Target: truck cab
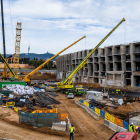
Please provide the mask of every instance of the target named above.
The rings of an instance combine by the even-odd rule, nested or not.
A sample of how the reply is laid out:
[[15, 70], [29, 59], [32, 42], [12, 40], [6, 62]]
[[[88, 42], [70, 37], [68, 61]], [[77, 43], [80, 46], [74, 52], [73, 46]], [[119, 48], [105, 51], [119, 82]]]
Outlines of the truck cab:
[[135, 132], [117, 132], [113, 134], [113, 136], [108, 140], [137, 140], [137, 136]]

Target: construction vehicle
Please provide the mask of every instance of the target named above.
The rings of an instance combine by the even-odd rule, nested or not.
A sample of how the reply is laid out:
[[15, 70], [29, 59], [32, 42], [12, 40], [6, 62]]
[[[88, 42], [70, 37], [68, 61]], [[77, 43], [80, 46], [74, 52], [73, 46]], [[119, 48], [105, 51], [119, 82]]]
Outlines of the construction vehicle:
[[21, 33], [22, 27], [21, 29], [22, 25], [22, 21], [21, 23], [17, 22], [16, 30], [16, 34], [15, 47], [14, 63], [14, 70], [16, 80], [18, 77], [19, 69], [19, 65], [20, 51], [20, 47]]
[[[69, 89], [73, 90], [74, 87], [72, 83], [74, 76], [80, 69], [84, 67], [84, 66], [87, 62], [87, 60], [98, 47], [111, 35], [120, 24], [124, 21], [125, 21], [125, 18], [123, 18], [109, 33], [105, 36], [93, 50], [81, 61], [79, 65], [77, 65], [77, 67], [65, 78], [63, 82], [60, 82], [56, 83], [57, 85], [58, 90], [63, 90], [61, 91], [66, 92], [67, 89]], [[76, 87], [75, 90], [77, 90]]]
[[28, 74], [28, 75], [24, 77], [24, 81], [28, 83], [31, 82], [31, 79], [30, 79], [33, 74], [34, 76], [35, 71], [36, 72], [43, 67], [44, 67], [44, 65], [57, 56], [72, 46], [87, 36], [83, 36], [83, 37], [73, 43], [58, 53], [52, 57], [50, 59], [46, 61], [34, 70]]
[[135, 132], [116, 132], [112, 135], [114, 136], [110, 136], [112, 137], [108, 140], [137, 140], [137, 136]]
[[[15, 74], [9, 65], [6, 60], [0, 52], [0, 55], [4, 61], [4, 62], [10, 71], [13, 76], [13, 78], [15, 78]], [[7, 77], [6, 76], [6, 78], [7, 78]]]

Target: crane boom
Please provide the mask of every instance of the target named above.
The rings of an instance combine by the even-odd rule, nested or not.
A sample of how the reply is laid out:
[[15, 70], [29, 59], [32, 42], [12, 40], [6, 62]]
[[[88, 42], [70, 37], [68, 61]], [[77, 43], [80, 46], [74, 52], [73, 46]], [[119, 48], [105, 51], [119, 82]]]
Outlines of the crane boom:
[[30, 77], [36, 72], [43, 67], [44, 67], [44, 65], [57, 56], [72, 46], [84, 38], [86, 38], [86, 36], [83, 36], [83, 37], [73, 43], [67, 47], [65, 48], [61, 51], [52, 57], [48, 60], [46, 61], [34, 70], [26, 76], [24, 78], [25, 83], [26, 82], [30, 82]]
[[9, 65], [1, 53], [0, 54], [0, 55], [4, 61], [4, 62], [7, 66], [11, 73], [12, 73], [13, 77], [15, 77], [15, 73], [14, 73]]
[[73, 86], [70, 82], [68, 83], [69, 80], [83, 67], [87, 62], [87, 60], [98, 47], [111, 35], [120, 24], [124, 21], [125, 21], [125, 18], [123, 18], [109, 33], [103, 38], [91, 52], [86, 56], [74, 70], [65, 78], [63, 82], [58, 82], [57, 85], [58, 88], [63, 88], [61, 89], [66, 88], [72, 88]]

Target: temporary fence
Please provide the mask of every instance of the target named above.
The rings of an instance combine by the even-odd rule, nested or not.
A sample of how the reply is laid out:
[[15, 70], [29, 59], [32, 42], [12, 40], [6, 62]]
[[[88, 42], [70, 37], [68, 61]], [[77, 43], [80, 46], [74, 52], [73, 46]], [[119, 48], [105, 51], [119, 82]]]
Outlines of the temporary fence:
[[60, 114], [56, 113], [27, 113], [19, 111], [18, 110], [19, 118], [19, 122], [22, 123], [30, 124], [30, 125], [38, 127], [52, 127], [53, 122], [59, 122], [61, 121]]
[[[116, 118], [110, 114], [106, 112], [105, 112], [102, 110], [94, 106], [93, 107], [93, 111], [101, 117], [105, 118], [104, 119], [104, 125], [108, 127], [113, 130], [114, 129], [116, 131], [121, 131], [119, 130], [124, 131], [130, 130], [129, 129], [129, 124], [124, 120], [123, 120]], [[89, 103], [88, 103], [80, 98], [80, 103], [85, 105], [90, 108], [91, 108]], [[134, 130], [137, 128], [135, 127], [137, 126], [133, 125], [134, 126]], [[119, 90], [118, 91], [119, 93]]]

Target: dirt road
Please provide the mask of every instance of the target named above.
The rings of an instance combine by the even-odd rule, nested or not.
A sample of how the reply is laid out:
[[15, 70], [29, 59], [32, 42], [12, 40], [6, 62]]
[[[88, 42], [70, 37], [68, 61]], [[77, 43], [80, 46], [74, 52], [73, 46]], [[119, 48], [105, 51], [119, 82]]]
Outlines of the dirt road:
[[66, 97], [65, 95], [60, 93], [58, 97], [55, 99], [58, 99], [62, 103], [59, 108], [58, 110], [62, 113], [67, 113], [69, 116], [71, 122], [74, 123], [75, 127], [75, 131], [76, 130], [74, 135], [75, 135], [76, 140], [78, 139], [81, 140], [107, 140], [113, 135], [113, 131], [112, 131], [103, 125], [103, 119], [102, 119], [99, 121], [97, 121], [88, 114], [85, 110], [80, 107], [76, 105], [73, 99], [66, 99]]

